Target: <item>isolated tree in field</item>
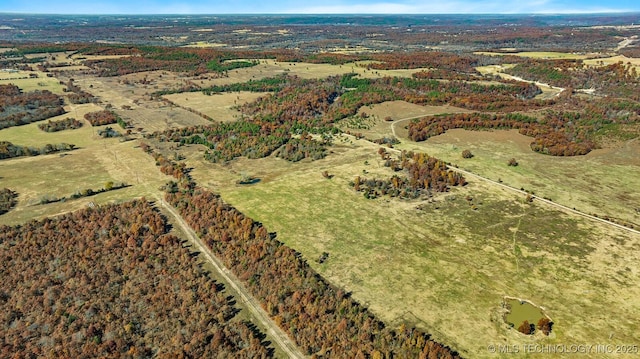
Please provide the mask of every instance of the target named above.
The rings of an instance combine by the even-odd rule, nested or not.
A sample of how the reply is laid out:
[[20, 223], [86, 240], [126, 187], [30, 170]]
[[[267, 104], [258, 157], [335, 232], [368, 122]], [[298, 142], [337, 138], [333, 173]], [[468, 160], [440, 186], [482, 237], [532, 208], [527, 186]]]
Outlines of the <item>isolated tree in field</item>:
[[474, 157], [474, 156], [471, 151], [467, 149], [467, 150], [462, 151], [462, 157], [468, 159]]
[[516, 159], [514, 158], [510, 158], [508, 162], [508, 166], [518, 166], [518, 163]]

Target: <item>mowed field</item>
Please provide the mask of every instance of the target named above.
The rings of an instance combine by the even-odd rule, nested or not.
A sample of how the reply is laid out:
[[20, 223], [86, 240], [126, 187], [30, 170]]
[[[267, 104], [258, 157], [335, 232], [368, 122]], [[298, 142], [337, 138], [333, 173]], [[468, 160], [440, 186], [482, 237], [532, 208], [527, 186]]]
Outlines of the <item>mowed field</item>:
[[[393, 173], [384, 166], [376, 153], [378, 146], [346, 136], [336, 139], [331, 156], [315, 162], [290, 163], [274, 157], [257, 160], [242, 159], [223, 166], [205, 163], [197, 146], [188, 147], [188, 164], [194, 167], [193, 175], [199, 183], [221, 193], [224, 199], [277, 233], [279, 239], [302, 253], [313, 267], [334, 283], [345, 288], [390, 325], [398, 325], [403, 322], [426, 329], [438, 340], [453, 346], [467, 358], [495, 357], [486, 347], [491, 344], [563, 343], [633, 343], [638, 341], [637, 330], [640, 325], [634, 318], [638, 309], [640, 288], [636, 263], [640, 256], [634, 249], [640, 244], [640, 237], [538, 204], [525, 202], [525, 197], [481, 181], [472, 181], [469, 185], [421, 202], [386, 199], [367, 200], [347, 184], [357, 176], [388, 179]], [[502, 324], [502, 299], [505, 295], [528, 299], [546, 308], [556, 325], [551, 338], [526, 337]], [[245, 186], [235, 184], [244, 173], [261, 179], [257, 184]], [[316, 262], [323, 252], [330, 253], [323, 265]], [[325, 170], [335, 176], [329, 180], [320, 175]]]

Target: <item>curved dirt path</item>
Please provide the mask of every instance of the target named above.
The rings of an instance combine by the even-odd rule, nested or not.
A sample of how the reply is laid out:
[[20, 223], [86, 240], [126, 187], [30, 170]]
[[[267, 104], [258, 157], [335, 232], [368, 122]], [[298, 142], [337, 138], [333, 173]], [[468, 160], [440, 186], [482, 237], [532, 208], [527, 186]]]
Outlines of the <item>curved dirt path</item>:
[[275, 324], [260, 305], [257, 299], [253, 297], [235, 275], [229, 271], [204, 243], [176, 210], [168, 203], [164, 199], [157, 197], [158, 200], [164, 213], [172, 216], [187, 236], [189, 240], [204, 257], [234, 290], [238, 294], [239, 298], [246, 306], [254, 317], [266, 328], [272, 339], [276, 341], [280, 348], [291, 358], [307, 358], [290, 339], [282, 329]]

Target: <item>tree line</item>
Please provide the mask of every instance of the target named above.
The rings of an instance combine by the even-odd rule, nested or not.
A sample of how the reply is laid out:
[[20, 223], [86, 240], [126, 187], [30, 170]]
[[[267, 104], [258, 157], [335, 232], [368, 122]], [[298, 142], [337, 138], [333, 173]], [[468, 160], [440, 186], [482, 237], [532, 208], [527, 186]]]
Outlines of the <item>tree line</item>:
[[62, 120], [52, 121], [50, 120], [45, 123], [38, 124], [38, 128], [46, 132], [55, 132], [70, 129], [77, 129], [82, 127], [83, 123], [74, 118], [68, 117]]
[[414, 141], [423, 141], [431, 137], [445, 133], [449, 129], [461, 128], [469, 130], [492, 129], [518, 129], [520, 133], [534, 138], [530, 146], [533, 151], [556, 156], [567, 156], [584, 155], [598, 146], [593, 139], [593, 133], [588, 126], [581, 126], [586, 120], [581, 121], [583, 114], [574, 112], [563, 112], [547, 111], [540, 119], [516, 113], [500, 114], [473, 113], [467, 114], [456, 114], [437, 116], [432, 116], [412, 121], [409, 125], [409, 138]]
[[70, 151], [75, 149], [75, 145], [66, 143], [52, 144], [47, 144], [41, 147], [24, 146], [14, 145], [13, 143], [6, 141], [0, 141], [0, 160], [24, 156], [34, 156], [50, 154], [60, 152]]
[[165, 199], [179, 211], [181, 215], [219, 259], [235, 274], [258, 300], [271, 317], [296, 343], [307, 354], [315, 358], [343, 357], [354, 358], [395, 358], [399, 357], [432, 358], [459, 358], [458, 354], [450, 348], [431, 339], [430, 335], [414, 328], [401, 327], [397, 329], [389, 328], [346, 292], [332, 285], [310, 267], [302, 255], [277, 240], [275, 233], [269, 233], [265, 227], [223, 201], [220, 196], [197, 186], [188, 174], [188, 169], [158, 154], [145, 144], [141, 148], [154, 156], [164, 173], [177, 175], [179, 182], [169, 182], [165, 187]]

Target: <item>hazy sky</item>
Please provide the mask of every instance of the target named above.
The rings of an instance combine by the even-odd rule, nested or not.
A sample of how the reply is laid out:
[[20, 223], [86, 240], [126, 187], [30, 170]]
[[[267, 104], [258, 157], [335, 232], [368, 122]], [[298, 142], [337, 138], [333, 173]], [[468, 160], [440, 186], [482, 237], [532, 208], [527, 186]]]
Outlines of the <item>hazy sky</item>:
[[314, 13], [318, 14], [335, 13], [391, 14], [396, 13], [406, 14], [423, 13], [580, 13], [626, 11], [640, 11], [640, 0], [614, 0], [610, 1], [594, 0], [471, 0], [330, 0], [316, 1], [292, 0], [194, 0], [190, 1], [178, 0], [118, 0], [102, 1], [80, 0], [0, 0], [0, 12], [44, 13], [65, 14], [213, 14], [272, 13]]

